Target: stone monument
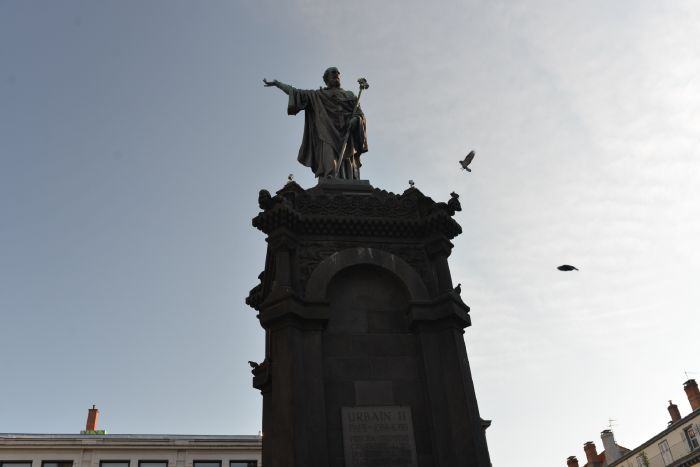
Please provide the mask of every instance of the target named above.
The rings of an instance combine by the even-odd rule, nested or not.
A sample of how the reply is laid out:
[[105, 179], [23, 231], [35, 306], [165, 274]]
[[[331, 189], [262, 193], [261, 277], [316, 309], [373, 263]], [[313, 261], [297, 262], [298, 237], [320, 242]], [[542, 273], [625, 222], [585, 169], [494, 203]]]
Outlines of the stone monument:
[[[253, 366], [253, 384], [263, 395], [263, 466], [268, 467], [487, 467], [491, 466], [484, 432], [489, 423], [480, 417], [463, 337], [464, 329], [470, 325], [469, 309], [453, 286], [448, 262], [453, 240], [462, 230], [452, 216], [461, 209], [456, 193], [446, 202], [435, 202], [412, 186], [400, 195], [373, 188], [368, 181], [353, 178], [353, 165], [350, 161], [347, 172], [320, 174], [318, 185], [306, 190], [291, 180], [274, 195], [263, 189], [259, 195], [260, 212], [253, 220], [253, 225], [267, 235], [267, 257], [259, 284], [251, 290], [246, 302], [255, 309], [266, 336], [265, 360]], [[355, 148], [350, 156], [361, 153]]]

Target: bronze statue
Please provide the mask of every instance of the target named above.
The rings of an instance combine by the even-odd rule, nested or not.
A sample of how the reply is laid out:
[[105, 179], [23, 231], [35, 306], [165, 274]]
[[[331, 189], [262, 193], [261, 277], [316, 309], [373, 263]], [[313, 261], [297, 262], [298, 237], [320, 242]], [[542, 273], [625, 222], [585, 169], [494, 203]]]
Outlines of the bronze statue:
[[295, 115], [302, 110], [306, 111], [303, 137], [297, 160], [304, 165], [311, 168], [316, 177], [351, 179], [360, 179], [360, 154], [367, 152], [366, 119], [359, 105], [359, 97], [364, 89], [368, 88], [367, 81], [363, 78], [359, 79], [360, 89], [358, 96], [341, 88], [340, 73], [336, 67], [329, 67], [322, 76], [326, 86], [317, 90], [300, 90], [276, 80], [263, 80], [266, 87], [276, 86], [289, 96], [287, 111], [289, 115]]

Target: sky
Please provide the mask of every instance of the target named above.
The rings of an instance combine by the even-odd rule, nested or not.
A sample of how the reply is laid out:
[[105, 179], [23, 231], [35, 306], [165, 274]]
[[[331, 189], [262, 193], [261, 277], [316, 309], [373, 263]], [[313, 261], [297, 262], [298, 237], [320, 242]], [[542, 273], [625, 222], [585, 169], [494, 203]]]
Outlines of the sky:
[[[78, 433], [93, 403], [101, 410], [100, 427], [111, 433], [257, 434], [261, 427], [261, 395], [252, 388], [248, 360], [262, 361], [264, 333], [244, 300], [264, 266], [265, 236], [252, 227], [259, 189], [281, 189], [290, 173], [305, 189], [316, 185], [311, 170], [296, 163], [304, 116], [287, 117], [285, 94], [262, 85], [262, 78], [277, 79], [300, 88], [317, 88], [327, 66], [340, 68], [344, 87], [356, 91], [356, 78], [365, 76], [371, 85], [361, 98], [368, 125], [369, 152], [363, 155], [362, 177], [376, 187], [401, 194], [413, 179], [418, 189], [440, 202], [459, 192], [463, 210], [455, 216], [464, 233], [455, 239], [449, 266], [473, 317], [465, 335], [481, 416], [494, 421], [486, 434], [493, 465], [563, 465], [571, 454], [584, 460], [583, 443], [592, 439], [602, 451], [599, 433], [611, 422], [618, 443], [631, 449], [665, 428], [669, 398], [686, 414], [691, 410], [681, 386], [688, 377], [700, 378], [698, 359], [700, 251], [700, 43], [697, 39], [698, 2], [645, 0], [428, 2], [382, 0], [349, 2], [242, 0], [57, 1], [0, 0], [0, 433]], [[457, 161], [475, 149], [471, 174], [460, 170]], [[557, 265], [574, 264], [581, 270], [562, 274]]]

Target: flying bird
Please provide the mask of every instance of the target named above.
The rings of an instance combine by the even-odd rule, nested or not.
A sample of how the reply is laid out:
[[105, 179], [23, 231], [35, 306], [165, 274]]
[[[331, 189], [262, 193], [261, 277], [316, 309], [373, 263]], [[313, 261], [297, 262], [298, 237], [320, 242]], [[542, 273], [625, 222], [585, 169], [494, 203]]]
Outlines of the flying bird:
[[468, 168], [474, 158], [475, 154], [475, 151], [471, 150], [469, 153], [464, 159], [465, 160], [460, 160], [459, 162], [462, 168], [462, 170], [466, 170], [471, 173], [471, 169]]
[[571, 271], [575, 270], [578, 271], [578, 268], [575, 267], [570, 265], [565, 264], [558, 267], [556, 268], [560, 271]]

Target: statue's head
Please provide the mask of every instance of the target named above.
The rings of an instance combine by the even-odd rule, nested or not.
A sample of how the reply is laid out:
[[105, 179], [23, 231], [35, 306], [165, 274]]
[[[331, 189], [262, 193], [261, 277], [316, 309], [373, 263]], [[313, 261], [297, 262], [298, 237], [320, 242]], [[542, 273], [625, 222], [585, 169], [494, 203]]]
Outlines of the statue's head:
[[323, 78], [324, 82], [328, 88], [340, 88], [340, 73], [337, 67], [329, 67], [324, 71]]

